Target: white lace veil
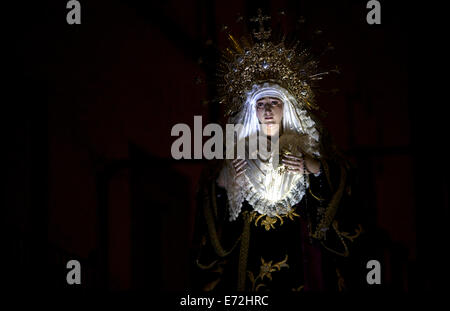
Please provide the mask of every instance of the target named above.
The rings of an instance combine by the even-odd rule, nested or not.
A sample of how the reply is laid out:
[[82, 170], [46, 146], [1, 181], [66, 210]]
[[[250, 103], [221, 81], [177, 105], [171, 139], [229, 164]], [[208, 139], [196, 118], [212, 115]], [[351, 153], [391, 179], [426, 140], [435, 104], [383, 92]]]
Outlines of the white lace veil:
[[[272, 97], [279, 98], [283, 103], [283, 110], [282, 127], [285, 132], [289, 131], [301, 134], [306, 134], [314, 141], [318, 143], [319, 141], [319, 133], [316, 128], [315, 123], [310, 117], [306, 109], [298, 108], [298, 101], [285, 89], [276, 84], [270, 83], [265, 83], [261, 85], [254, 85], [251, 91], [247, 93], [247, 98], [242, 109], [234, 118], [230, 118], [230, 122], [236, 124], [242, 124], [243, 128], [239, 135], [238, 140], [255, 135], [260, 128], [260, 125], [256, 113], [256, 102], [260, 99], [266, 97]], [[314, 154], [320, 156], [319, 151]]]

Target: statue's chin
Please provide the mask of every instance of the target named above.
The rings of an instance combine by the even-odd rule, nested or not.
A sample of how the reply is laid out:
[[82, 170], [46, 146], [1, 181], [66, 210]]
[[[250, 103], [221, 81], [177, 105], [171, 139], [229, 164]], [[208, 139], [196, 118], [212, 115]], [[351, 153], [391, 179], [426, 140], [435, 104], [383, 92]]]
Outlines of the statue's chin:
[[263, 133], [268, 136], [274, 136], [278, 134], [279, 132], [279, 125], [275, 124], [266, 124], [265, 128], [264, 126], [263, 129]]
[[278, 132], [279, 131], [273, 132], [269, 131], [265, 133], [265, 135], [270, 136], [275, 136]]

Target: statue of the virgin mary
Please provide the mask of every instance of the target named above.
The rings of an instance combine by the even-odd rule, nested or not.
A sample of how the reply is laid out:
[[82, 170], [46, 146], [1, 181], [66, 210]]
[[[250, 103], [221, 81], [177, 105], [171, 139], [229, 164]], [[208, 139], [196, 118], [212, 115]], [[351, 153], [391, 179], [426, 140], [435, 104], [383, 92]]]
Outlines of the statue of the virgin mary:
[[265, 136], [273, 148], [256, 148], [253, 154], [247, 153], [245, 158], [224, 160], [218, 168], [209, 172], [202, 185], [199, 195], [195, 238], [195, 266], [191, 274], [196, 288], [203, 290], [229, 290], [252, 291], [280, 290], [287, 291], [342, 290], [347, 286], [345, 266], [349, 251], [349, 245], [361, 232], [361, 227], [346, 215], [346, 205], [351, 205], [350, 190], [349, 165], [336, 152], [327, 138], [325, 131], [313, 113], [316, 108], [311, 84], [323, 73], [317, 73], [317, 63], [306, 50], [299, 51], [296, 45], [289, 47], [284, 39], [276, 43], [269, 40], [270, 32], [260, 28], [260, 32], [254, 34], [254, 40], [243, 39], [239, 42], [229, 34], [232, 45], [228, 50], [223, 66], [226, 70], [221, 85], [221, 101], [227, 109], [228, 123], [241, 125], [241, 129], [236, 135], [235, 141], [245, 140], [255, 136]]

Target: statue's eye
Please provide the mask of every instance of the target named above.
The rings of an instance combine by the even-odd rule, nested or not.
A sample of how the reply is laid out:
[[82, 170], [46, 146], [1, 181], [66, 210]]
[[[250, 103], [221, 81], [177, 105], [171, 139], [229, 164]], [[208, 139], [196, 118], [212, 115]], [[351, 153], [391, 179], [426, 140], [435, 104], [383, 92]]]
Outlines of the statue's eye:
[[262, 108], [264, 105], [264, 103], [260, 102], [259, 102], [256, 104], [257, 108]]
[[277, 101], [272, 101], [272, 105], [275, 106], [279, 104], [279, 102]]

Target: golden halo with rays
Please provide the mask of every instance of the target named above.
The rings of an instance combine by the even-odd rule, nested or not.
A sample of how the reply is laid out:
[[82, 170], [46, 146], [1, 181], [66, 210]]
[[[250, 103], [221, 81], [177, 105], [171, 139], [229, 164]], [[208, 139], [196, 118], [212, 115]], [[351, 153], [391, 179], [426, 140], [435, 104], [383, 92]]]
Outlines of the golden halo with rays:
[[253, 38], [247, 35], [237, 39], [226, 29], [228, 38], [231, 44], [222, 51], [222, 55], [217, 76], [218, 96], [219, 103], [225, 105], [225, 115], [232, 115], [241, 110], [249, 92], [253, 86], [267, 82], [274, 83], [286, 89], [291, 95], [295, 97], [300, 108], [317, 111], [318, 107], [314, 101], [314, 93], [311, 88], [315, 80], [320, 80], [329, 71], [319, 72], [318, 67], [318, 62], [307, 49], [298, 49], [299, 41], [292, 44], [287, 43], [285, 34], [278, 42], [270, 41], [271, 31], [264, 28], [263, 22], [271, 18], [263, 15], [258, 9], [258, 16], [249, 20], [260, 23], [258, 31], [253, 31]]

